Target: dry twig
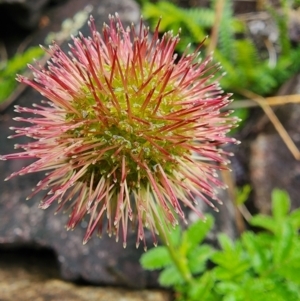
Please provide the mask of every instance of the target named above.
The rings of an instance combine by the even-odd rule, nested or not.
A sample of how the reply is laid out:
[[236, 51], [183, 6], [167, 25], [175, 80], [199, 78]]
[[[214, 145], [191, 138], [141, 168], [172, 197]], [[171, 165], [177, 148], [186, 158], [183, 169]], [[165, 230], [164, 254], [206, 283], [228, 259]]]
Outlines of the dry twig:
[[[243, 89], [241, 89], [237, 92], [244, 96], [254, 101], [261, 107], [272, 123], [280, 136], [296, 160], [300, 160], [300, 152], [299, 150], [282, 124], [271, 108], [269, 103], [270, 101], [274, 103], [274, 99], [276, 104], [277, 105], [281, 104], [277, 101], [283, 98], [283, 96], [273, 97], [269, 98], [269, 101], [265, 98], [251, 91]], [[289, 95], [291, 96], [287, 96], [289, 100], [289, 102], [299, 102], [300, 98], [299, 95]]]

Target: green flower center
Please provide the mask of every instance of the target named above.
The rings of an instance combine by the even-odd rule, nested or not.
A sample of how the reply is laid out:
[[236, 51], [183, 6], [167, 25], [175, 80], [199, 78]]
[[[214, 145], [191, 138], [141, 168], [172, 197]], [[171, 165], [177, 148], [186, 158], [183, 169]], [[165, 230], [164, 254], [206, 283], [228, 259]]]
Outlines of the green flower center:
[[[98, 74], [98, 80], [103, 85], [100, 89], [95, 80], [93, 80], [93, 86], [83, 86], [81, 96], [74, 100], [72, 104], [77, 111], [81, 113], [80, 117], [72, 113], [66, 116], [67, 122], [83, 119], [89, 122], [69, 132], [70, 137], [82, 138], [87, 143], [93, 143], [100, 146], [95, 146], [93, 153], [97, 161], [90, 165], [82, 180], [88, 182], [94, 173], [95, 184], [104, 176], [108, 177], [112, 176], [117, 181], [121, 181], [122, 171], [122, 160], [125, 155], [127, 185], [132, 188], [148, 183], [146, 171], [141, 167], [144, 163], [154, 172], [158, 164], [162, 166], [166, 174], [172, 174], [177, 164], [176, 159], [189, 151], [175, 142], [187, 132], [182, 133], [179, 127], [170, 127], [177, 122], [167, 116], [183, 108], [180, 104], [180, 94], [176, 88], [176, 80], [169, 80], [171, 70], [162, 69], [150, 72], [150, 64], [144, 63], [143, 73], [134, 65], [128, 70], [126, 79], [124, 80], [125, 68], [121, 71], [115, 70], [111, 81], [103, 74]], [[98, 99], [104, 107], [105, 113], [100, 117]], [[107, 148], [105, 152], [101, 151]], [[113, 71], [109, 70], [108, 74]]]

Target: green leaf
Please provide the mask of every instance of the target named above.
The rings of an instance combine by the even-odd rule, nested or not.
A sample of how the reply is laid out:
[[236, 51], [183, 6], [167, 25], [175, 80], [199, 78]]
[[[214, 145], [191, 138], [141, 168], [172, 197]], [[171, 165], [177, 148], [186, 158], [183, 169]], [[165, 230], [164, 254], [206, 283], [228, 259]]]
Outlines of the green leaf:
[[290, 199], [288, 193], [285, 191], [277, 189], [274, 189], [272, 193], [272, 210], [274, 218], [278, 221], [282, 220], [284, 218], [288, 215], [290, 208]]
[[0, 77], [0, 103], [6, 100], [14, 90], [16, 88], [17, 84], [16, 80], [14, 78], [10, 78], [2, 79]]
[[[237, 194], [236, 200], [236, 204], [239, 205], [243, 204], [248, 200], [251, 190], [252, 190], [250, 185], [244, 185], [242, 188], [238, 189]], [[232, 116], [236, 116], [241, 119], [242, 119], [242, 122], [246, 120], [249, 115], [249, 110], [245, 109], [240, 109], [237, 111], [236, 109]]]
[[275, 264], [280, 264], [285, 261], [288, 257], [291, 249], [294, 235], [294, 230], [292, 226], [287, 222], [281, 224], [280, 232], [277, 236], [274, 245], [274, 260]]
[[248, 261], [239, 261], [239, 263], [238, 264], [233, 262], [231, 267], [225, 267], [217, 266], [214, 271], [215, 271], [215, 275], [218, 280], [236, 280], [244, 277], [247, 272], [251, 266], [250, 265]]
[[186, 25], [188, 25], [188, 23], [193, 23], [194, 25], [195, 26], [207, 28], [211, 28], [213, 26], [215, 19], [215, 12], [212, 8], [200, 7], [197, 8], [193, 7], [194, 8], [186, 9], [184, 10], [186, 18], [185, 21]]
[[250, 224], [253, 226], [259, 227], [270, 231], [271, 232], [275, 234], [277, 232], [278, 226], [272, 217], [260, 214], [257, 214], [259, 215], [255, 215], [250, 221]]
[[243, 21], [236, 18], [233, 18], [231, 22], [231, 26], [232, 26], [234, 32], [237, 33], [244, 33], [246, 29], [246, 26], [244, 22]]
[[300, 266], [300, 261], [296, 262], [295, 263], [293, 266], [289, 265], [284, 265], [278, 269], [278, 273], [285, 278], [290, 282], [294, 283], [298, 285], [298, 290], [300, 294], [300, 272], [299, 274]]
[[241, 244], [238, 240], [234, 243], [224, 234], [220, 234], [218, 237], [219, 242], [223, 250], [215, 253], [211, 256], [211, 260], [218, 265], [215, 269], [214, 268], [216, 277], [220, 280], [231, 280], [237, 277], [242, 277], [245, 272], [249, 269], [250, 264], [249, 260], [245, 255]]
[[224, 251], [229, 251], [234, 250], [234, 244], [230, 238], [225, 234], [219, 234], [218, 236], [218, 240], [221, 247]]
[[181, 241], [182, 230], [180, 226], [178, 224], [173, 230], [172, 228], [169, 234], [169, 238], [171, 242], [174, 247], [178, 247]]
[[14, 74], [21, 71], [26, 68], [28, 63], [32, 62], [34, 58], [38, 58], [42, 56], [44, 54], [44, 50], [43, 50], [38, 46], [30, 48], [23, 53], [17, 54], [9, 60], [6, 66], [5, 67], [3, 76], [11, 76], [12, 72]]
[[293, 226], [295, 230], [298, 230], [300, 227], [300, 209], [296, 209], [298, 210], [294, 210], [289, 216], [289, 220]]
[[[224, 0], [226, 1], [223, 1], [224, 5], [222, 13], [222, 17], [220, 21], [220, 25], [218, 29], [219, 30], [218, 41], [218, 47], [222, 54], [227, 60], [232, 61], [235, 55], [234, 46], [233, 48], [234, 37], [234, 33], [232, 23], [233, 18], [232, 1], [228, 0]], [[214, 6], [218, 5], [218, 1], [216, 1]]]
[[168, 251], [166, 247], [160, 246], [159, 247], [153, 248], [148, 251], [141, 256], [140, 262], [143, 268], [146, 269], [150, 270], [159, 269], [167, 266], [171, 264], [172, 262]]
[[188, 250], [192, 249], [203, 241], [208, 234], [209, 232], [212, 228], [214, 221], [212, 216], [210, 215], [205, 216], [207, 217], [206, 221], [200, 220], [201, 219], [198, 220], [190, 226], [189, 227], [183, 234], [183, 241], [187, 241], [188, 247], [187, 245]]
[[224, 295], [228, 295], [233, 293], [239, 290], [240, 290], [240, 285], [234, 282], [230, 281], [223, 281], [216, 284], [216, 290], [219, 294]]
[[160, 31], [166, 31], [171, 29], [171, 27], [174, 31], [178, 31], [180, 27], [180, 23], [184, 15], [181, 10], [181, 9], [174, 5], [173, 3], [165, 1], [158, 1], [160, 2], [154, 4], [150, 3], [151, 2], [145, 4], [143, 8], [143, 15], [147, 18], [151, 19], [153, 27], [157, 25], [157, 20], [161, 17], [162, 17], [160, 25]]
[[194, 43], [198, 43], [202, 41], [206, 36], [208, 31], [204, 29], [210, 28], [213, 26], [215, 17], [215, 12], [210, 8], [193, 8], [191, 9], [185, 9], [183, 12], [185, 16], [186, 17], [182, 19], [182, 21], [184, 25], [188, 30], [193, 39], [192, 39]]
[[252, 266], [255, 272], [259, 274], [260, 273], [267, 269], [270, 263], [270, 261], [268, 258], [268, 250], [265, 245], [261, 244], [258, 236], [251, 232], [244, 232], [241, 238], [241, 240], [246, 251]]
[[198, 246], [189, 252], [188, 257], [188, 264], [190, 271], [194, 274], [200, 273], [204, 271], [206, 267], [207, 262], [211, 257], [214, 253], [215, 251], [211, 246], [207, 245], [203, 244], [205, 245]]
[[211, 293], [212, 288], [213, 288], [215, 283], [214, 278], [212, 272], [208, 271], [207, 271], [200, 277], [196, 279], [196, 283], [193, 285], [191, 287], [188, 291], [188, 296], [191, 301], [207, 300], [206, 299]]
[[16, 73], [22, 73], [27, 66], [27, 64], [31, 62], [33, 58], [37, 58], [41, 57], [44, 52], [39, 46], [30, 48], [23, 53], [17, 54], [9, 60], [4, 64], [1, 64], [0, 69], [0, 103], [6, 100], [14, 91], [17, 86], [17, 82], [15, 78]]
[[161, 272], [159, 276], [159, 281], [160, 285], [167, 287], [178, 285], [183, 283], [184, 281], [184, 280], [181, 275], [178, 271], [176, 267], [172, 265], [168, 267]]

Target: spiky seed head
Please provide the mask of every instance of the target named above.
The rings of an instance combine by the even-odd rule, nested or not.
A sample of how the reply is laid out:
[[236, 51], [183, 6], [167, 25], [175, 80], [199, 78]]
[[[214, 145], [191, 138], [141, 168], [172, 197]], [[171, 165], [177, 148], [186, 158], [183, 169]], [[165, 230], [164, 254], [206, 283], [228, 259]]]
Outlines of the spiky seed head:
[[55, 200], [59, 203], [58, 209], [65, 208], [71, 211], [67, 227], [72, 230], [83, 218], [88, 220], [84, 243], [88, 240], [95, 231], [101, 234], [103, 226], [107, 227], [108, 234], [118, 237], [121, 230], [125, 247], [129, 221], [137, 228], [137, 244], [145, 240], [144, 227], [152, 231], [155, 245], [158, 225], [164, 229], [177, 224], [178, 217], [185, 219], [182, 204], [203, 215], [193, 206], [198, 198], [215, 207], [209, 198], [216, 199], [215, 192], [216, 188], [223, 185], [216, 177], [216, 172], [227, 164], [227, 155], [219, 146], [234, 140], [225, 135], [237, 120], [220, 111], [230, 102], [230, 95], [224, 94], [213, 76], [219, 65], [212, 64], [210, 57], [200, 61], [198, 52], [182, 55], [178, 60], [173, 53], [180, 37], [169, 32], [159, 38], [159, 22], [151, 38], [141, 19], [139, 30], [135, 30], [134, 26], [125, 30], [117, 14], [109, 17], [109, 25], [104, 24], [101, 34], [97, 31], [92, 16], [89, 22], [92, 37], [74, 37], [68, 56], [55, 43], [47, 50], [51, 57], [46, 68], [29, 66], [34, 75], [34, 80], [19, 75], [17, 80], [39, 91], [48, 101], [29, 108], [16, 106], [16, 112], [36, 114], [35, 118], [18, 117], [14, 120], [31, 123], [29, 127], [14, 127], [16, 134], [9, 137], [28, 136], [34, 139], [31, 143], [15, 145], [24, 151], [2, 156], [1, 159], [36, 158], [35, 162], [8, 177], [41, 171], [47, 171], [45, 178], [39, 182], [30, 197], [42, 190], [48, 191], [40, 204], [40, 208], [48, 208]]

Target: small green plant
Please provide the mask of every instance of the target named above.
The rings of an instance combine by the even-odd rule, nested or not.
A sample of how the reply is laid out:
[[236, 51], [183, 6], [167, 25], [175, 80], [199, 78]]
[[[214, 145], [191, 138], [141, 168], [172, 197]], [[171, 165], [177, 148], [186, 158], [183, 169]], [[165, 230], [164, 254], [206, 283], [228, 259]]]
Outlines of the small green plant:
[[[173, 288], [176, 293], [176, 301], [187, 301], [273, 301], [300, 300], [300, 239], [299, 235], [300, 221], [300, 208], [290, 213], [290, 201], [287, 193], [280, 190], [274, 190], [272, 197], [272, 217], [260, 214], [253, 217], [249, 223], [259, 231], [255, 232], [251, 231], [244, 232], [238, 240], [233, 241], [225, 234], [218, 234], [219, 250], [203, 242], [214, 224], [211, 216], [207, 216], [207, 222], [199, 221], [190, 226], [187, 230], [183, 231], [178, 228], [171, 234], [170, 245], [157, 247], [144, 254], [141, 259], [142, 266], [147, 270], [162, 269], [158, 280], [162, 286]], [[178, 263], [174, 260], [174, 254], [179, 257], [175, 260], [180, 261], [186, 271], [184, 276], [177, 267]]]
[[[207, 244], [203, 244], [203, 241], [213, 226], [213, 220], [212, 216], [207, 216], [205, 224], [202, 219], [193, 224], [185, 231], [182, 231], [179, 226], [171, 233], [168, 246], [159, 246], [149, 251], [142, 256], [141, 261], [143, 268], [151, 270], [164, 268], [160, 274], [159, 279], [160, 285], [168, 287], [174, 285], [179, 290], [181, 290], [181, 285], [184, 285], [192, 279], [191, 276], [205, 271], [207, 261], [212, 255], [215, 252], [213, 248]], [[184, 267], [186, 271], [186, 275], [182, 276], [181, 272], [178, 270], [176, 262], [174, 262], [174, 257], [182, 260]], [[175, 251], [172, 255], [169, 250], [170, 246]]]
[[0, 103], [4, 102], [13, 92], [16, 88], [17, 82], [15, 78], [17, 73], [22, 73], [26, 68], [28, 63], [32, 62], [32, 59], [41, 57], [45, 52], [38, 46], [35, 47], [32, 47], [23, 53], [17, 54], [6, 62], [2, 62], [0, 65]]

